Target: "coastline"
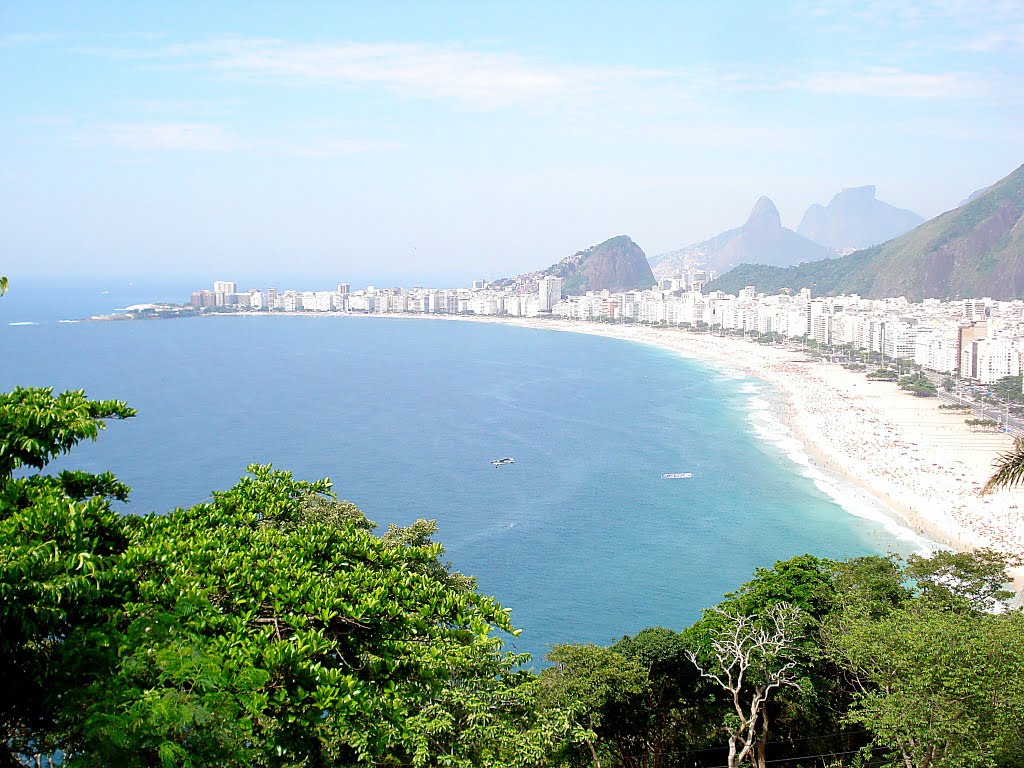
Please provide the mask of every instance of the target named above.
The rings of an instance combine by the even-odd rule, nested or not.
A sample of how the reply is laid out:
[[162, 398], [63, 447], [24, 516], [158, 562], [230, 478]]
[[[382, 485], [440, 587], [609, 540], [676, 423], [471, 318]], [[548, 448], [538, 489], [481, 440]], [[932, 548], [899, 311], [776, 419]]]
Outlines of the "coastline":
[[[711, 337], [674, 328], [612, 325], [579, 321], [509, 317], [396, 314], [367, 316], [398, 319], [427, 319], [492, 323], [603, 336], [649, 345], [727, 372], [750, 376], [765, 382], [782, 400], [772, 404], [772, 411], [804, 449], [816, 467], [863, 491], [929, 540], [963, 552], [986, 546], [1017, 557], [1024, 555], [1024, 507], [1018, 495], [1005, 491], [981, 498], [978, 492], [991, 473], [992, 459], [1012, 446], [1012, 438], [1002, 433], [974, 433], [965, 426], [963, 415], [940, 411], [934, 398], [916, 398], [898, 390], [894, 383], [868, 381], [863, 375], [834, 364], [813, 361], [798, 351], [779, 349], [736, 338]], [[1024, 592], [1024, 567], [1011, 569], [1017, 591]], [[340, 313], [317, 313], [321, 316], [336, 316]]]

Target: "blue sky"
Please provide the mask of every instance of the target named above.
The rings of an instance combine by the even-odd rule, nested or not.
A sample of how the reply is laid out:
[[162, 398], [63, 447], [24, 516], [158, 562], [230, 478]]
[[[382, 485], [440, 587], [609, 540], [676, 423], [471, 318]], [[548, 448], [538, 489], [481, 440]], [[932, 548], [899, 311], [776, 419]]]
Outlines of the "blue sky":
[[1024, 163], [1024, 3], [1001, 0], [732, 2], [210, 3], [66, 3], [6, 1], [0, 11], [0, 273], [162, 275], [280, 280], [303, 276], [337, 280], [441, 284], [535, 269], [616, 234], [629, 234], [650, 255], [684, 246], [741, 223], [760, 194], [774, 199], [786, 225], [795, 228], [808, 204], [825, 203], [843, 187], [876, 183], [879, 198], [931, 218]]

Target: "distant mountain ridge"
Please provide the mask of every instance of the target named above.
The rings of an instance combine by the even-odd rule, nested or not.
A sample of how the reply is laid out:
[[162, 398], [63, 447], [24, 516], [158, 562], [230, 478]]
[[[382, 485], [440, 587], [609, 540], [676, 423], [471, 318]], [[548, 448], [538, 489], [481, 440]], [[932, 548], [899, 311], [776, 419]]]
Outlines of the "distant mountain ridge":
[[862, 249], [882, 243], [907, 232], [924, 222], [924, 218], [910, 210], [897, 208], [876, 198], [876, 187], [872, 185], [846, 188], [832, 198], [827, 207], [815, 203], [809, 207], [796, 231], [801, 235], [821, 245], [838, 250], [847, 249]]
[[543, 270], [524, 274], [496, 282], [497, 285], [513, 284], [523, 291], [536, 291], [538, 281], [545, 276], [562, 277], [562, 295], [577, 295], [592, 291], [608, 290], [616, 292], [648, 288], [654, 285], [656, 280], [646, 256], [641, 248], [626, 235], [620, 235], [571, 255]]
[[1023, 165], [1006, 177], [972, 196], [972, 200], [927, 222], [892, 240], [840, 258], [783, 269], [744, 264], [705, 287], [709, 290], [736, 291], [746, 285], [754, 284], [759, 291], [774, 292], [784, 288], [795, 290], [806, 287], [819, 295], [854, 293], [871, 298], [902, 296], [914, 301], [930, 298], [950, 299], [985, 296], [1002, 300], [1024, 297], [1024, 169]]
[[755, 204], [746, 222], [740, 227], [729, 230], [703, 242], [657, 256], [652, 262], [654, 274], [658, 277], [665, 278], [694, 267], [708, 269], [723, 273], [741, 263], [753, 263], [783, 266], [827, 258], [834, 255], [832, 251], [782, 226], [778, 210], [770, 198], [762, 196]]

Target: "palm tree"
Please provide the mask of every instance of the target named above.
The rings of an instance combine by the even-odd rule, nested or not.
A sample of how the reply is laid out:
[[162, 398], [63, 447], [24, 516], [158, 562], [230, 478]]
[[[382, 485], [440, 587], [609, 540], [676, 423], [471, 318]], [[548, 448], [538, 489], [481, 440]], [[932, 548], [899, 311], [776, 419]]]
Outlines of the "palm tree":
[[1024, 438], [1017, 437], [1015, 441], [1014, 448], [999, 456], [993, 463], [995, 471], [982, 490], [982, 494], [987, 494], [1002, 489], [1009, 489], [1015, 487], [1024, 482]]
[[0, 276], [0, 297], [7, 291], [8, 287], [8, 278], [4, 276]]

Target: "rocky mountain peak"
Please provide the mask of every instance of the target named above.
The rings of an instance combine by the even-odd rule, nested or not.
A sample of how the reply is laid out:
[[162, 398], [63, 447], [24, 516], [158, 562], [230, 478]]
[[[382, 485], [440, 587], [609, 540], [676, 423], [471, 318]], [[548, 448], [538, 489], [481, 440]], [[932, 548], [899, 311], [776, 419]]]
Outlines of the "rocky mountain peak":
[[761, 196], [752, 209], [744, 226], [747, 229], [770, 230], [776, 230], [781, 229], [781, 218], [778, 210], [772, 200], [766, 196]]

